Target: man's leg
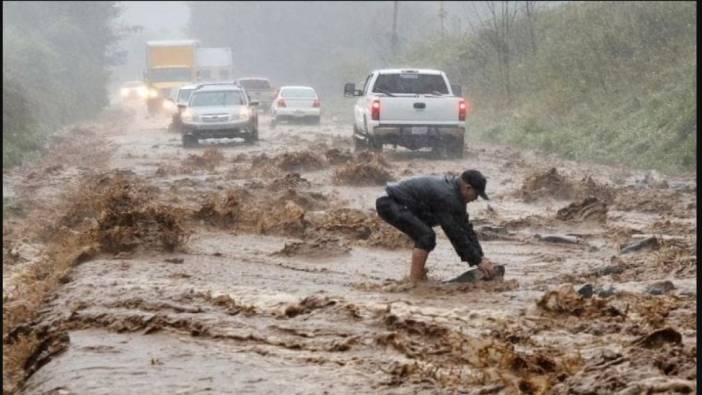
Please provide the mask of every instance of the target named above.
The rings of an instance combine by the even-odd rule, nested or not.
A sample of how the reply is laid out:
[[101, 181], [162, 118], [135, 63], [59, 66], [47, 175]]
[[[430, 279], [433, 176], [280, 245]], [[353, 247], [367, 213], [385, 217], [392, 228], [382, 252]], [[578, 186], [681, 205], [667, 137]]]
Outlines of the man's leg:
[[429, 252], [419, 248], [414, 248], [412, 252], [412, 259], [410, 273], [410, 277], [409, 275], [411, 281], [421, 281], [426, 280], [426, 273], [425, 264], [428, 257]]
[[426, 279], [426, 274], [425, 265], [428, 255], [435, 247], [435, 234], [433, 230], [405, 207], [399, 204], [386, 195], [376, 200], [376, 208], [379, 216], [391, 225], [406, 234], [414, 241], [415, 245], [412, 255], [410, 274], [411, 281], [418, 281]]

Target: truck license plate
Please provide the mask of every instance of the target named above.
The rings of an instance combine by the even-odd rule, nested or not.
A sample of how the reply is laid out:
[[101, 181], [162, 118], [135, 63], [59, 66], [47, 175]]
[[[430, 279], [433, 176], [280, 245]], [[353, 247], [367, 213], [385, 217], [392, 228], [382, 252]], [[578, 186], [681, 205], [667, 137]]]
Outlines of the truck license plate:
[[426, 127], [412, 127], [411, 130], [411, 134], [415, 134], [416, 135], [421, 134], [425, 134], [428, 132], [428, 128]]

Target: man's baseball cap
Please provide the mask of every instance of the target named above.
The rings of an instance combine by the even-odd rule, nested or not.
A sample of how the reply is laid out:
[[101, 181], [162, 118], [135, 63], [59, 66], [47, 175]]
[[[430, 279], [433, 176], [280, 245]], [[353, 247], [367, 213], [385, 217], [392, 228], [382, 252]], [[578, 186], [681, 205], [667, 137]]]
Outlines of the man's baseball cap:
[[461, 179], [465, 182], [472, 186], [477, 192], [479, 196], [486, 200], [490, 200], [489, 199], [485, 192], [486, 185], [487, 181], [485, 177], [479, 171], [475, 170], [465, 170], [461, 175]]

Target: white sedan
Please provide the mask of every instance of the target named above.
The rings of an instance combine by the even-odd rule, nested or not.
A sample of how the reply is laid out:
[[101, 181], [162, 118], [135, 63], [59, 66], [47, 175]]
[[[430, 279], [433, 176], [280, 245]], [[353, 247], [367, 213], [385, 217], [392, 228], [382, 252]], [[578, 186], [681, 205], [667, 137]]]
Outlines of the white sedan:
[[285, 121], [304, 121], [308, 120], [319, 125], [321, 113], [321, 106], [319, 98], [317, 94], [313, 88], [305, 86], [283, 86], [278, 91], [273, 101], [271, 109], [271, 127], [275, 127], [278, 122]]

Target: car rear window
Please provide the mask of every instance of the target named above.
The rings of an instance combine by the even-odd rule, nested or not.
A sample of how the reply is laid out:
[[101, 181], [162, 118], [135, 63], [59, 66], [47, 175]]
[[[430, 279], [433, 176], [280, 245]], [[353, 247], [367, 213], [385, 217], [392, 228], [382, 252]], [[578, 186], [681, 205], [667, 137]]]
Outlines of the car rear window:
[[299, 88], [286, 88], [281, 90], [280, 96], [286, 98], [316, 98], [316, 94], [313, 89]]
[[406, 74], [383, 74], [379, 75], [374, 85], [373, 92], [380, 93], [385, 92], [403, 94], [448, 94], [448, 88], [442, 76], [437, 74], [426, 74], [408, 73]]
[[190, 107], [220, 106], [226, 106], [245, 105], [245, 100], [241, 91], [209, 91], [205, 92], [194, 92], [190, 101]]
[[246, 79], [242, 80], [239, 80], [240, 85], [244, 87], [246, 89], [268, 89], [272, 88], [268, 80], [258, 79]]

